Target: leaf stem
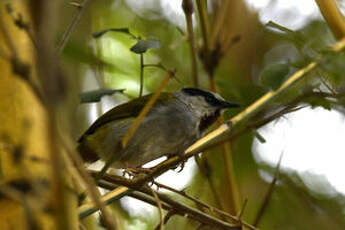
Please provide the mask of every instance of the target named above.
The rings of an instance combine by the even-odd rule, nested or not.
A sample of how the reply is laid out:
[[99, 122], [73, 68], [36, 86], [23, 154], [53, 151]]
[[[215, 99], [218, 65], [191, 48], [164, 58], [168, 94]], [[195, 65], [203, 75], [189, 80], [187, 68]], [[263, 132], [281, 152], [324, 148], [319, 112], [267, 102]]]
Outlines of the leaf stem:
[[144, 54], [142, 53], [140, 53], [140, 82], [139, 97], [142, 97], [143, 92], [144, 76]]

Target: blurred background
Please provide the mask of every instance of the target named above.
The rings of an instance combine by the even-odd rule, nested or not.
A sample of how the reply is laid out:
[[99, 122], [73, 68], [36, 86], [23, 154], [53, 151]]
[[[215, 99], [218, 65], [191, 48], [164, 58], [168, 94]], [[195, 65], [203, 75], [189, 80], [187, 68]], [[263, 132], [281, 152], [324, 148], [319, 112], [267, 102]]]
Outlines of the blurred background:
[[[194, 0], [194, 12], [192, 17], [197, 59], [197, 71], [200, 87], [215, 90], [225, 98], [237, 102], [246, 107], [268, 91], [276, 89], [287, 77], [321, 55], [330, 55], [329, 60], [321, 65], [319, 69], [309, 74], [307, 78], [285, 93], [250, 121], [255, 122], [279, 113], [283, 109], [292, 104], [288, 114], [281, 114], [270, 121], [247, 129], [229, 142], [226, 152], [222, 147], [214, 148], [202, 154], [202, 164], [207, 165], [207, 173], [202, 172], [193, 158], [189, 160], [181, 173], [171, 170], [160, 177], [158, 181], [186, 192], [209, 204], [237, 215], [245, 200], [249, 200], [242, 216], [245, 221], [253, 223], [261, 212], [262, 216], [258, 219], [258, 227], [262, 229], [345, 229], [345, 183], [343, 177], [345, 173], [344, 142], [345, 135], [344, 102], [339, 96], [328, 98], [308, 95], [318, 91], [340, 96], [344, 90], [345, 61], [343, 54], [334, 55], [328, 53], [328, 47], [335, 43], [336, 39], [322, 15], [316, 1], [278, 0], [249, 0], [233, 1], [209, 0], [203, 1], [201, 12]], [[114, 106], [138, 96], [140, 85], [140, 56], [143, 56], [144, 64], [153, 64], [144, 68], [143, 94], [154, 92], [166, 75], [165, 69], [176, 69], [176, 79], [170, 80], [165, 92], [194, 86], [186, 20], [181, 0], [104, 0], [91, 2], [63, 52], [62, 63], [68, 76], [80, 80], [77, 84], [81, 93], [99, 89], [124, 89], [124, 92], [102, 97], [99, 103], [81, 103], [71, 116], [75, 122], [70, 125], [75, 140], [99, 116]], [[159, 222], [158, 209], [133, 198], [125, 197], [112, 206], [123, 229], [154, 229]], [[198, 224], [186, 218], [175, 216], [167, 222], [166, 229], [196, 229]], [[159, 41], [159, 45], [149, 46], [147, 51], [141, 54], [131, 51], [138, 39]], [[76, 9], [67, 3], [63, 7], [64, 16], [61, 25], [61, 35], [69, 23]], [[128, 28], [129, 32], [110, 31], [95, 39], [91, 34], [111, 28]], [[225, 113], [225, 119], [229, 119], [244, 108]], [[278, 179], [271, 195], [267, 195], [271, 183], [274, 178]], [[279, 176], [274, 176], [278, 161], [282, 155]], [[269, 200], [264, 211], [260, 212], [265, 196]], [[203, 24], [200, 15], [203, 9], [208, 23]], [[345, 1], [337, 1], [341, 12], [344, 8]], [[94, 229], [102, 229], [99, 225], [94, 225]], [[102, 163], [96, 163], [93, 167], [97, 168]], [[292, 103], [295, 98], [300, 99]]]

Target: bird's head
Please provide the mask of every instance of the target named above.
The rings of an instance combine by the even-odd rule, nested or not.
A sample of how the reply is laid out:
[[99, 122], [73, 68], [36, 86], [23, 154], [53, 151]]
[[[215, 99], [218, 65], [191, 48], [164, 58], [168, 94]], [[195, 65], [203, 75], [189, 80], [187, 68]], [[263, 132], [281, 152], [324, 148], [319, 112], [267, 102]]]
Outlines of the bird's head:
[[219, 95], [215, 93], [197, 88], [185, 88], [179, 91], [179, 95], [180, 99], [184, 101], [195, 113], [201, 120], [200, 125], [200, 130], [203, 131], [213, 123], [218, 118], [222, 111], [228, 108], [234, 108], [239, 107], [239, 104], [231, 102], [225, 100]]

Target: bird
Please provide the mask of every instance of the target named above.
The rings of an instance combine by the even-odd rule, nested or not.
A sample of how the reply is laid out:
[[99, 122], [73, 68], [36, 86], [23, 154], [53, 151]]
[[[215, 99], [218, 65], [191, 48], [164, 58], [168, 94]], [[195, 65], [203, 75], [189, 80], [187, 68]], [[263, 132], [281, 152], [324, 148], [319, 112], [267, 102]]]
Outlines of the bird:
[[164, 156], [170, 157], [179, 154], [183, 154], [186, 149], [204, 135], [209, 127], [214, 123], [225, 109], [239, 107], [239, 104], [225, 100], [218, 94], [198, 88], [185, 88], [170, 93], [166, 92], [160, 94], [157, 100], [143, 119], [133, 135], [129, 140], [126, 146], [123, 149], [121, 142], [126, 133], [140, 112], [153, 94], [140, 97], [123, 104], [116, 106], [98, 118], [81, 136], [78, 140], [78, 144], [77, 148], [84, 161], [91, 163], [101, 159], [106, 161], [112, 157], [113, 160], [110, 167], [118, 169], [131, 167], [135, 168], [140, 167], [146, 163]]

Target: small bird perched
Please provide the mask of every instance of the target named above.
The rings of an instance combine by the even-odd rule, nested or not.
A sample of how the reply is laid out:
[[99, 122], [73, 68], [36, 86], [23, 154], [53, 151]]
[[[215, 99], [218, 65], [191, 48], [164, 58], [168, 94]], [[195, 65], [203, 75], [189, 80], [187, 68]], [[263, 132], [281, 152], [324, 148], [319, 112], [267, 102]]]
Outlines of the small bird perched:
[[165, 155], [169, 156], [183, 153], [186, 149], [203, 135], [209, 126], [215, 122], [225, 108], [229, 108], [238, 107], [238, 104], [226, 101], [218, 94], [196, 88], [186, 88], [172, 93], [161, 93], [158, 99], [148, 113], [143, 119], [124, 149], [122, 149], [121, 142], [124, 136], [142, 109], [151, 97], [151, 95], [141, 97], [115, 107], [104, 114], [93, 123], [85, 133], [81, 136], [79, 140], [78, 150], [86, 162], [94, 162], [100, 158], [106, 161], [114, 154], [117, 154], [114, 159], [112, 167], [116, 168], [139, 167], [148, 162]]

